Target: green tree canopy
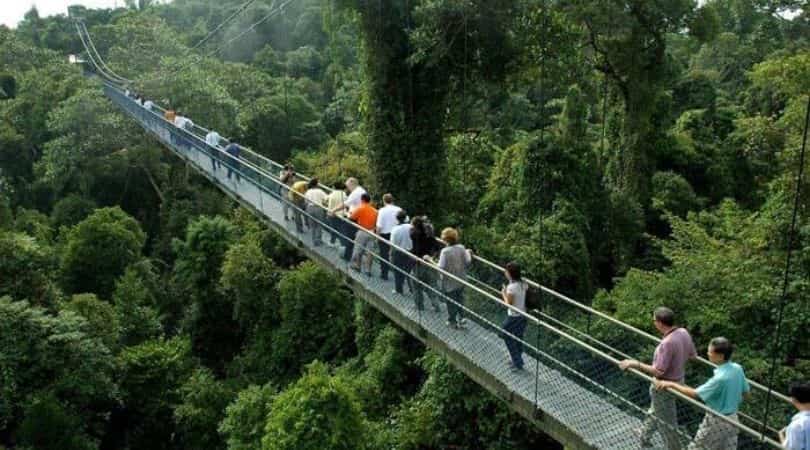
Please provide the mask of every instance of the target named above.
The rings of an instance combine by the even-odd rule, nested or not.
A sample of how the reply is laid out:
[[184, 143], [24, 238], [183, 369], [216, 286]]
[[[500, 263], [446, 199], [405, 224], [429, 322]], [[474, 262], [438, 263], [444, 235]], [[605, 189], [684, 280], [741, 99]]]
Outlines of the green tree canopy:
[[123, 274], [127, 266], [140, 260], [146, 237], [137, 221], [117, 207], [97, 209], [85, 219], [69, 230], [61, 257], [60, 268], [65, 289], [70, 293], [96, 293], [100, 298], [110, 299], [112, 294], [116, 279]]
[[355, 450], [363, 447], [365, 431], [365, 425], [357, 402], [347, 382], [339, 378], [331, 376], [324, 364], [316, 362], [308, 366], [306, 374], [296, 382], [273, 399], [262, 442], [262, 450]]

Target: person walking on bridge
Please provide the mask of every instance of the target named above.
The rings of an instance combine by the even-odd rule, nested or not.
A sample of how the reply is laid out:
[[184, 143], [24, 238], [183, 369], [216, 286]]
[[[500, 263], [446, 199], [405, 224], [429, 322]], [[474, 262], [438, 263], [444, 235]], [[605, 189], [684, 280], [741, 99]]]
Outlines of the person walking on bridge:
[[240, 174], [238, 170], [239, 158], [241, 150], [240, 146], [236, 142], [232, 142], [225, 148], [225, 152], [233, 158], [228, 158], [227, 165], [228, 165], [227, 178], [230, 179], [233, 172], [237, 173], [236, 174], [236, 181], [239, 182], [241, 181]]
[[356, 234], [350, 266], [355, 270], [362, 271], [368, 275], [371, 275], [372, 257], [370, 250], [375, 240], [373, 234], [377, 222], [378, 210], [371, 205], [371, 199], [368, 193], [364, 193], [361, 197], [361, 204], [350, 214], [350, 219], [356, 222], [361, 229]]
[[194, 125], [192, 121], [183, 115], [179, 111], [175, 113], [174, 124], [177, 128], [183, 129], [190, 132]]
[[306, 208], [305, 194], [308, 187], [308, 181], [301, 180], [293, 183], [291, 188], [288, 194], [289, 200], [294, 207], [292, 213], [297, 232], [302, 234], [304, 231], [304, 219], [301, 211]]
[[[343, 203], [332, 210], [333, 214], [345, 209], [350, 217], [354, 210], [360, 206], [362, 202], [362, 196], [368, 192], [361, 186], [356, 178], [350, 176], [345, 183], [348, 194], [347, 198]], [[353, 242], [355, 238], [357, 230], [355, 226], [348, 226], [343, 230], [347, 240], [347, 245], [344, 251], [343, 260], [350, 261], [353, 254]]]
[[389, 257], [390, 245], [385, 241], [390, 241], [393, 228], [398, 224], [397, 215], [403, 210], [398, 206], [394, 205], [394, 198], [392, 194], [386, 193], [383, 197], [383, 206], [378, 212], [376, 227], [377, 234], [384, 240], [379, 240], [379, 246], [381, 262], [381, 278], [388, 281], [389, 263]]
[[290, 207], [289, 198], [289, 191], [295, 181], [296, 176], [294, 168], [291, 164], [286, 164], [281, 171], [279, 175], [280, 184], [279, 187], [279, 193], [283, 207], [284, 221], [290, 221], [289, 214]]
[[[404, 210], [400, 209], [396, 217], [397, 221], [397, 225], [393, 227], [390, 237], [391, 244], [395, 247], [391, 249], [391, 262], [395, 267], [394, 271], [395, 293], [404, 294], [404, 284], [407, 274], [410, 273], [413, 263], [411, 258], [407, 253], [412, 250], [413, 246], [410, 234], [412, 226], [408, 221], [407, 213]], [[408, 282], [411, 292], [415, 291], [409, 277]]]
[[327, 222], [331, 228], [330, 235], [331, 233], [330, 246], [337, 247], [338, 237], [340, 243], [345, 246], [348, 245], [346, 241], [343, 237], [345, 230], [345, 221], [346, 213], [342, 206], [346, 200], [345, 184], [341, 182], [335, 185], [332, 192], [327, 196]]
[[211, 157], [212, 170], [216, 171], [218, 167], [218, 155], [219, 151], [218, 149], [221, 138], [221, 136], [217, 131], [211, 130], [206, 134], [205, 139], [206, 144], [210, 147]]
[[325, 221], [326, 217], [324, 206], [328, 195], [319, 187], [319, 182], [317, 178], [312, 178], [307, 185], [307, 190], [305, 194], [306, 204], [306, 210], [311, 218], [310, 223], [310, 227], [313, 245], [317, 247], [323, 245], [322, 236], [322, 227], [321, 223]]
[[[675, 316], [673, 311], [666, 307], [658, 307], [653, 314], [654, 326], [663, 337], [654, 352], [652, 365], [644, 364], [636, 360], [624, 360], [619, 363], [621, 370], [636, 369], [658, 380], [664, 380], [679, 384], [684, 383], [686, 363], [697, 355], [694, 343], [687, 329], [675, 326]], [[655, 389], [655, 385], [651, 385], [650, 390], [651, 405], [649, 413], [639, 433], [642, 447], [650, 447], [653, 434], [657, 431], [661, 432], [665, 441], [667, 450], [679, 450], [681, 446], [677, 431], [677, 407], [675, 397], [669, 393]]]
[[522, 339], [527, 325], [527, 319], [525, 315], [526, 309], [526, 300], [528, 285], [522, 278], [521, 269], [517, 262], [509, 262], [505, 267], [504, 273], [508, 282], [502, 289], [501, 293], [503, 302], [512, 307], [507, 309], [507, 317], [502, 326], [503, 330], [510, 334], [503, 337], [510, 356], [510, 366], [512, 370], [519, 371], [524, 368], [524, 361], [522, 357], [523, 349]]
[[418, 261], [412, 260], [413, 266], [413, 274], [417, 281], [412, 283], [415, 304], [418, 310], [424, 310], [423, 298], [426, 292], [430, 298], [434, 311], [438, 312], [439, 308], [434, 291], [427, 287], [432, 287], [434, 279], [433, 274], [434, 271], [428, 265], [434, 255], [438, 253], [439, 249], [439, 244], [434, 235], [433, 227], [425, 216], [417, 216], [412, 219], [411, 224], [410, 236], [412, 243], [412, 253], [421, 260]]
[[454, 276], [455, 278], [446, 275], [442, 275], [442, 291], [448, 297], [447, 306], [448, 317], [447, 325], [453, 328], [463, 328], [466, 321], [463, 317], [464, 313], [462, 308], [464, 304], [464, 285], [456, 279], [466, 280], [467, 268], [472, 263], [472, 251], [460, 244], [458, 231], [453, 228], [445, 228], [441, 234], [441, 238], [447, 245], [440, 253], [438, 267]]
[[796, 382], [790, 385], [789, 394], [791, 398], [791, 403], [797, 408], [798, 412], [792, 419], [790, 424], [780, 432], [780, 441], [786, 450], [810, 450], [810, 383], [806, 382]]
[[707, 352], [710, 361], [717, 365], [711, 378], [706, 382], [695, 389], [678, 382], [660, 379], [655, 381], [656, 388], [660, 390], [670, 389], [692, 398], [701, 400], [704, 404], [714, 412], [705, 415], [688, 450], [696, 450], [703, 449], [716, 450], [737, 449], [739, 428], [734, 424], [738, 421], [737, 412], [745, 394], [751, 391], [742, 366], [731, 361], [733, 347], [730, 341], [722, 336], [711, 339]]

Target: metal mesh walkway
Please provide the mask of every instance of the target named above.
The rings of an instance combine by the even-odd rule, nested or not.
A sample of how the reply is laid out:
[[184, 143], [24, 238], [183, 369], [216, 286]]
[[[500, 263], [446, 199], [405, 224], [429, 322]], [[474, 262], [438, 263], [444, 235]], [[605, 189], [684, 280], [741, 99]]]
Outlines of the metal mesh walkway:
[[[650, 449], [687, 448], [705, 415], [726, 423], [739, 437], [738, 449], [779, 448], [775, 442], [743, 424], [720, 418], [700, 403], [679, 395], [672, 396], [677, 405], [677, 422], [667, 422], [648, 412], [650, 378], [638, 372], [621, 372], [616, 361], [628, 354], [635, 356], [649, 355], [656, 342], [639, 338], [626, 339], [625, 329], [603, 315], [592, 313], [584, 314], [555, 295], [550, 296], [557, 300], [535, 316], [529, 316], [526, 332], [520, 341], [524, 346], [525, 370], [510, 370], [504, 339], [517, 339], [501, 328], [508, 307], [495, 294], [503, 279], [491, 263], [475, 264], [471, 280], [456, 280], [464, 284], [464, 302], [458, 304], [443, 294], [439, 287], [441, 279], [454, 277], [415, 257], [412, 263], [421, 265], [431, 276], [417, 278], [393, 265], [389, 270], [402, 272], [412, 287], [405, 295], [394, 292], [394, 282], [380, 279], [379, 268], [388, 262], [374, 253], [373, 272], [369, 275], [353, 270], [341, 256], [340, 247], [314, 244], [312, 229], [321, 229], [328, 243], [331, 232], [344, 239], [350, 239], [328, 225], [321, 214], [309, 214], [286, 201], [283, 188], [276, 176], [277, 164], [245, 149], [238, 159], [226, 154], [221, 147], [209, 147], [195, 130], [179, 129], [154, 112], [145, 109], [109, 83], [104, 89], [107, 96], [161, 142], [229, 195], [262, 217], [275, 229], [309, 256], [343, 275], [358, 294], [372, 302], [390, 318], [417, 337], [444, 354], [474, 380], [509, 403], [512, 408], [570, 448], [633, 449], [643, 448], [636, 433], [646, 419], [678, 439], [677, 444], [665, 445], [662, 433], [654, 433]], [[468, 322], [466, 329], [449, 328], [445, 323], [447, 304], [455, 304], [463, 310]], [[310, 224], [303, 232], [299, 232], [293, 220], [284, 220], [284, 204]], [[419, 290], [428, 298], [425, 309], [417, 309], [412, 293]], [[698, 446], [693, 442], [691, 448], [720, 448], [713, 445]], [[433, 310], [431, 299], [435, 300], [439, 311]]]

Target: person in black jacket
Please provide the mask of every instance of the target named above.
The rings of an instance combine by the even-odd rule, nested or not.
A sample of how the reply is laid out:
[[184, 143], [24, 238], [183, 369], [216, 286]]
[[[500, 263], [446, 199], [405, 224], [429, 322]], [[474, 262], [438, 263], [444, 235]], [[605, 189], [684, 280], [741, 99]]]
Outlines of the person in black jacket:
[[439, 244], [435, 237], [432, 226], [424, 216], [418, 216], [413, 218], [411, 223], [412, 227], [411, 232], [412, 249], [411, 252], [424, 261], [414, 262], [412, 273], [416, 279], [423, 283], [414, 282], [413, 290], [415, 303], [419, 311], [424, 309], [424, 297], [425, 289], [430, 298], [434, 311], [440, 311], [434, 290], [428, 289], [425, 285], [434, 287], [433, 270], [430, 266], [431, 259], [436, 256], [440, 250]]

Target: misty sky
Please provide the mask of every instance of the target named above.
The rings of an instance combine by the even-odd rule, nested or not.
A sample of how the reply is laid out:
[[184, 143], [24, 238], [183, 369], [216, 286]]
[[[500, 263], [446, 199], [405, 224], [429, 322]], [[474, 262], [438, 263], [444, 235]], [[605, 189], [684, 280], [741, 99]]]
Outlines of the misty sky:
[[67, 14], [67, 5], [83, 5], [89, 8], [108, 8], [118, 6], [124, 6], [124, 0], [0, 0], [0, 23], [10, 27], [16, 27], [17, 23], [22, 19], [24, 15], [34, 4], [42, 17], [56, 14]]

